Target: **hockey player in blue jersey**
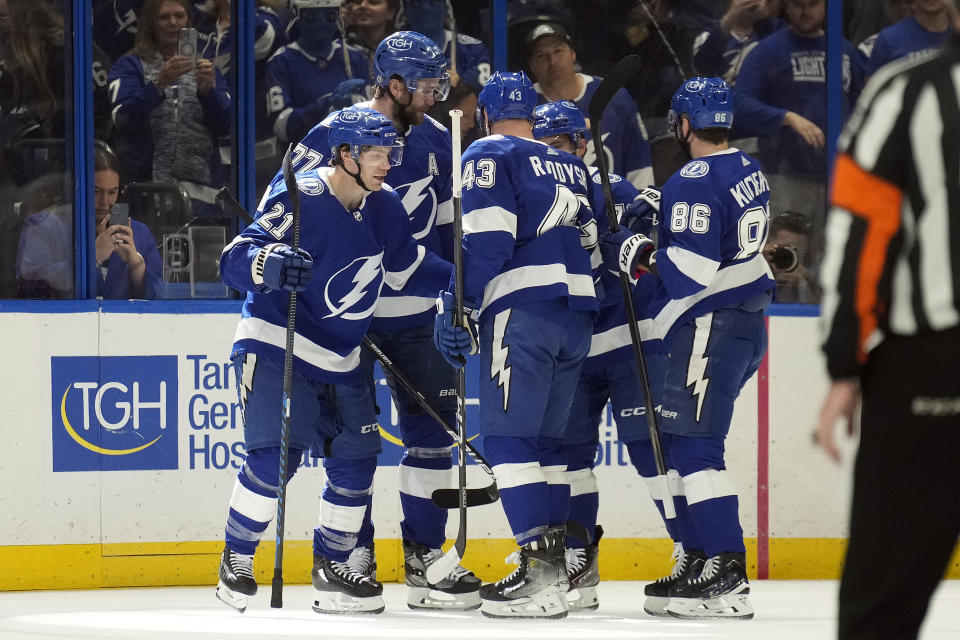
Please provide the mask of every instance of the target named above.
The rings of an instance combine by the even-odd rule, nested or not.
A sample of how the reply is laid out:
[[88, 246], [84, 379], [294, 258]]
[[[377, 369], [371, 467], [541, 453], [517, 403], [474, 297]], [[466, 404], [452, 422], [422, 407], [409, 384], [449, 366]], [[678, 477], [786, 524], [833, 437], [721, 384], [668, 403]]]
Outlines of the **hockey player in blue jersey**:
[[[509, 525], [520, 548], [516, 557], [519, 567], [503, 580], [481, 587], [482, 614], [500, 618], [526, 617], [559, 618], [567, 615], [564, 529], [569, 501], [563, 431], [583, 360], [587, 354], [597, 305], [590, 252], [596, 245], [596, 225], [588, 205], [589, 175], [581, 159], [531, 139], [536, 94], [529, 79], [522, 73], [495, 73], [478, 96], [477, 124], [486, 136], [472, 143], [463, 155], [463, 299], [468, 317], [478, 317], [480, 354], [479, 418], [485, 456], [492, 465]], [[468, 330], [453, 325], [453, 292], [443, 292], [435, 329], [436, 344], [453, 363], [473, 350]]]
[[[424, 113], [437, 101], [445, 99], [449, 86], [446, 60], [434, 42], [421, 34], [403, 31], [392, 34], [382, 41], [374, 53], [375, 95], [369, 106], [390, 118], [405, 139], [403, 163], [391, 170], [388, 182], [400, 196], [410, 220], [413, 238], [431, 252], [450, 258], [452, 249], [451, 150], [448, 130]], [[415, 400], [387, 376], [399, 417], [399, 431], [405, 447], [399, 470], [400, 499], [403, 512], [401, 530], [404, 546], [408, 605], [413, 608], [469, 609], [478, 607], [480, 580], [460, 566], [438, 585], [426, 583], [425, 568], [441, 557], [446, 534], [447, 511], [436, 507], [431, 500], [432, 490], [451, 486], [452, 437], [421, 409]], [[369, 336], [449, 423], [455, 424], [455, 398], [447, 391], [454, 387], [454, 372], [432, 344], [436, 292], [428, 297], [419, 292], [419, 282], [412, 282], [408, 288], [399, 291], [385, 290], [375, 310]], [[321, 123], [304, 138], [295, 155], [297, 166], [316, 166], [327, 157], [326, 123]], [[352, 561], [357, 567], [375, 567], [373, 525], [368, 516]], [[372, 355], [364, 351], [361, 358], [372, 385], [374, 361]]]
[[491, 61], [489, 51], [483, 42], [465, 34], [460, 34], [456, 30], [451, 0], [403, 0], [401, 17], [409, 29], [425, 35], [440, 45], [449, 63], [449, 68], [456, 73], [460, 80], [470, 85], [475, 91], [479, 91], [491, 74]]
[[274, 134], [283, 142], [297, 142], [330, 112], [357, 101], [353, 96], [362, 98], [367, 80], [367, 64], [365, 56], [358, 48], [345, 44], [340, 29], [340, 6], [343, 0], [293, 0], [292, 5], [297, 15], [298, 39], [279, 50], [267, 62], [267, 104], [269, 116], [273, 122]]
[[664, 450], [681, 480], [671, 488], [683, 550], [672, 575], [647, 586], [645, 609], [651, 614], [691, 618], [752, 618], [743, 534], [739, 521], [737, 494], [724, 462], [724, 447], [737, 395], [758, 367], [767, 347], [763, 312], [776, 285], [761, 251], [768, 232], [769, 187], [757, 161], [727, 144], [734, 111], [731, 90], [720, 78], [694, 78], [684, 83], [674, 95], [668, 118], [678, 140], [693, 158], [668, 180], [662, 191], [659, 249], [644, 235], [622, 230], [603, 239], [605, 259], [633, 277], [638, 269], [657, 274], [657, 290], [649, 304], [653, 310], [647, 334], [665, 336], [669, 345], [669, 363], [664, 386], [660, 426]]
[[[596, 587], [599, 581], [597, 546], [603, 530], [597, 524], [599, 501], [597, 482], [593, 470], [599, 438], [599, 426], [608, 401], [612, 403], [619, 440], [627, 446], [633, 464], [651, 487], [651, 495], [658, 496], [655, 486], [656, 468], [649, 442], [649, 433], [645, 416], [645, 404], [638, 379], [619, 279], [616, 272], [603, 274], [603, 298], [594, 324], [591, 345], [578, 382], [564, 436], [567, 458], [566, 476], [570, 486], [570, 511], [567, 522], [567, 573], [569, 588], [567, 599], [571, 610], [596, 609], [599, 603]], [[583, 157], [586, 150], [584, 135], [586, 124], [583, 114], [568, 100], [538, 106], [535, 111], [534, 137], [552, 147]], [[652, 237], [660, 192], [647, 188], [642, 193], [617, 174], [609, 174], [615, 212], [623, 225], [638, 233]], [[654, 404], [660, 401], [667, 354], [658, 340], [645, 344], [646, 363], [650, 374]], [[599, 228], [608, 228], [601, 175], [596, 167], [588, 167], [591, 174], [591, 204]], [[676, 541], [672, 519], [667, 526]]]
[[252, 573], [253, 554], [276, 509], [283, 368], [288, 291], [301, 291], [297, 308], [288, 470], [292, 478], [304, 452], [322, 458], [327, 480], [322, 495], [319, 524], [314, 533], [314, 610], [325, 613], [379, 613], [384, 609], [381, 584], [348, 564], [370, 502], [380, 440], [371, 389], [360, 368], [360, 344], [367, 330], [382, 287], [403, 288], [413, 273], [418, 273], [423, 295], [450, 280], [450, 265], [418, 245], [411, 236], [407, 217], [398, 196], [383, 184], [389, 169], [401, 160], [403, 141], [389, 120], [373, 110], [354, 107], [342, 110], [329, 122], [332, 165], [296, 173], [302, 208], [301, 249], [295, 253], [290, 246], [292, 214], [284, 182], [275, 185], [263, 196], [255, 221], [224, 249], [219, 267], [225, 284], [247, 293], [231, 354], [238, 382], [247, 457], [239, 472], [230, 502], [217, 596], [241, 612], [258, 589]]

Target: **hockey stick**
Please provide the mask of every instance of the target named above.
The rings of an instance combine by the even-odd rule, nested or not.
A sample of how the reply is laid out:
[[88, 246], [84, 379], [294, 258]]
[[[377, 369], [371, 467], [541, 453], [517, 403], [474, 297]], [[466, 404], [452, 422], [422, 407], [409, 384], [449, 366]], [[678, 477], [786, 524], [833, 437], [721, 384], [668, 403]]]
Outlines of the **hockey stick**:
[[[458, 464], [459, 523], [457, 536], [454, 545], [439, 559], [426, 569], [426, 577], [429, 584], [436, 584], [443, 580], [460, 562], [465, 552], [467, 527], [466, 455], [465, 394], [465, 366], [456, 368], [456, 376]], [[455, 300], [454, 321], [457, 326], [467, 327], [463, 312], [463, 261], [462, 242], [463, 238], [462, 217], [462, 180], [460, 119], [463, 115], [461, 110], [452, 108], [449, 112], [451, 120], [454, 223], [454, 296]]]
[[[283, 407], [280, 440], [280, 455], [277, 499], [276, 539], [275, 548], [275, 562], [270, 604], [271, 608], [282, 608], [282, 595], [283, 583], [282, 570], [288, 454], [290, 430], [294, 343], [297, 296], [296, 291], [291, 291], [289, 295], [283, 370]], [[300, 200], [296, 179], [291, 166], [292, 144], [288, 148], [282, 160], [282, 170], [292, 210], [293, 224], [293, 234], [292, 251], [297, 252], [299, 248], [300, 230]]]
[[[453, 437], [458, 439], [458, 433], [429, 403], [423, 393], [419, 391], [413, 383], [372, 340], [365, 336], [362, 344], [380, 361], [381, 365], [417, 402], [421, 408]], [[255, 220], [241, 205], [225, 186], [218, 191], [216, 198], [218, 204], [225, 211], [241, 218], [248, 224], [252, 224]], [[495, 481], [485, 488], [467, 489], [467, 507], [487, 505], [495, 502], [500, 498]], [[459, 507], [459, 489], [436, 489], [432, 495], [432, 500], [439, 508], [450, 509]], [[493, 479], [494, 475], [488, 462], [468, 440], [466, 444], [467, 452], [481, 468], [485, 472]]]
[[[627, 320], [641, 385], [645, 398], [645, 410], [659, 481], [663, 486], [667, 488], [666, 468], [663, 456], [659, 429], [652, 399], [648, 373], [637, 322], [636, 312], [633, 306], [630, 283], [627, 274], [620, 271], [620, 280]], [[608, 71], [591, 99], [589, 106], [589, 115], [591, 123], [591, 133], [595, 143], [601, 140], [601, 120], [605, 109], [616, 93], [633, 77], [640, 71], [643, 63], [642, 58], [636, 55], [630, 55], [623, 58]], [[607, 218], [611, 232], [616, 232], [619, 227], [604, 153], [598, 152], [596, 156], [603, 189]], [[665, 519], [675, 517], [673, 501], [664, 498]]]
[[[412, 396], [426, 413], [438, 423], [459, 442], [459, 434], [429, 403], [425, 397], [388, 357], [370, 338], [365, 336], [363, 340], [364, 345], [378, 360], [385, 371], [394, 377], [403, 389]], [[467, 489], [467, 506], [479, 506], [496, 502], [499, 496], [495, 479], [490, 485], [484, 488]], [[432, 500], [439, 508], [450, 509], [459, 507], [459, 489], [436, 489], [432, 494]], [[464, 444], [466, 451], [483, 470], [492, 478], [494, 477], [491, 467], [484, 457], [477, 451], [468, 439]]]
[[686, 81], [689, 77], [689, 75], [682, 65], [676, 52], [657, 21], [648, 7], [646, 0], [640, 0], [639, 4], [656, 32], [658, 33], [659, 38], [666, 47], [682, 77]]

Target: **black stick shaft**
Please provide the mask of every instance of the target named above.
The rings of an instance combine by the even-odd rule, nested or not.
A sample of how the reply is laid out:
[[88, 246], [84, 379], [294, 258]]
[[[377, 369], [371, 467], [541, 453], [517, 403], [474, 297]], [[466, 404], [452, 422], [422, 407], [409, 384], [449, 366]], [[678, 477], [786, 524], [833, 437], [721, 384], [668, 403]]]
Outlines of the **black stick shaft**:
[[[283, 587], [282, 566], [284, 537], [289, 441], [290, 429], [294, 344], [297, 298], [297, 292], [291, 291], [289, 295], [283, 373], [282, 419], [281, 423], [277, 513], [276, 526], [275, 563], [271, 594], [271, 608], [282, 608], [282, 591]], [[300, 229], [300, 202], [296, 179], [291, 166], [292, 144], [283, 157], [282, 169], [292, 210], [293, 222], [293, 239], [292, 246], [294, 253], [299, 249]]]
[[[591, 122], [591, 131], [596, 151], [595, 155], [603, 187], [607, 218], [611, 232], [616, 232], [619, 228], [609, 178], [605, 154], [602, 149], [601, 122], [604, 109], [615, 94], [641, 67], [643, 61], [639, 56], [632, 55], [626, 57], [611, 68], [591, 100], [589, 111]], [[620, 280], [627, 320], [642, 391], [645, 399], [645, 413], [658, 475], [665, 476], [667, 471], [663, 455], [660, 435], [649, 382], [649, 376], [638, 327], [636, 313], [632, 301], [631, 287], [627, 274], [620, 272]]]

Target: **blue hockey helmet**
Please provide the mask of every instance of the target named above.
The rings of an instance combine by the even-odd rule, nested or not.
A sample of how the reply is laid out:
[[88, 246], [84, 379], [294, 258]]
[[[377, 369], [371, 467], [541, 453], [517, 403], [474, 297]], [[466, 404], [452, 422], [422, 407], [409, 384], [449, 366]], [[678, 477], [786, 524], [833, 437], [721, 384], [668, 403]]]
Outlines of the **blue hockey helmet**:
[[[386, 87], [393, 76], [398, 76], [404, 80], [410, 92], [424, 91], [428, 87], [433, 93], [435, 101], [445, 100], [449, 91], [450, 77], [447, 72], [448, 62], [442, 51], [433, 40], [419, 33], [411, 31], [399, 31], [388, 36], [380, 42], [375, 52], [373, 61], [375, 77], [374, 85]], [[420, 81], [436, 80], [439, 82], [426, 85]]]
[[686, 114], [694, 131], [709, 128], [731, 128], [733, 121], [733, 92], [723, 79], [716, 77], [697, 77], [686, 81], [673, 95], [668, 116], [668, 124], [670, 131], [675, 131], [682, 116]]
[[586, 128], [586, 121], [582, 113], [575, 104], [567, 100], [558, 101], [537, 106], [534, 112], [534, 120], [533, 135], [537, 140], [564, 134], [569, 135], [575, 146], [583, 139]]
[[328, 140], [333, 158], [339, 159], [338, 149], [344, 144], [349, 145], [352, 158], [359, 163], [359, 157], [365, 146], [386, 147], [390, 149], [389, 158], [391, 166], [399, 166], [403, 155], [404, 139], [398, 133], [391, 120], [374, 109], [367, 107], [351, 106], [334, 113], [323, 121], [329, 128]]
[[517, 72], [497, 72], [487, 80], [477, 98], [477, 122], [482, 131], [486, 129], [483, 120], [484, 111], [490, 123], [506, 119], [524, 119], [533, 121], [537, 95], [532, 83], [523, 71]]

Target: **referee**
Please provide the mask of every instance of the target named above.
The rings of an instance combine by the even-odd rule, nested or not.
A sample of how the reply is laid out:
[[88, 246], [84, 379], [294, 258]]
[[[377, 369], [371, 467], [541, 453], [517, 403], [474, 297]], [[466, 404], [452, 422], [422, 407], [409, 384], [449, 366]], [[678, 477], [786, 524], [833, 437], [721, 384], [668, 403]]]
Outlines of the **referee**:
[[960, 24], [953, 10], [954, 34], [940, 55], [892, 64], [874, 75], [841, 137], [833, 178], [832, 207], [826, 227], [826, 248], [821, 270], [823, 346], [832, 383], [821, 411], [815, 440], [833, 459], [840, 460], [833, 433], [838, 420], [852, 434], [855, 406], [861, 401], [861, 437], [855, 464], [848, 550], [839, 593], [839, 640], [916, 639], [931, 596], [943, 574], [960, 531], [960, 171], [960, 35]]

